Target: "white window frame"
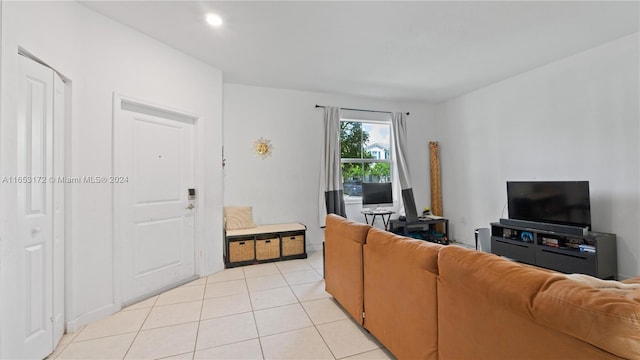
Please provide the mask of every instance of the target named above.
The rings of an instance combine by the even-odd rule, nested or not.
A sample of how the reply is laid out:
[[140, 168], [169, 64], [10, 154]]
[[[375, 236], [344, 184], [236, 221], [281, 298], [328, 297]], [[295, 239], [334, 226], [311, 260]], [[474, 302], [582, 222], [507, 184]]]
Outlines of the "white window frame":
[[[395, 158], [393, 148], [393, 141], [391, 120], [356, 119], [349, 117], [341, 117], [339, 122], [357, 122], [365, 124], [381, 124], [389, 126], [389, 148], [388, 152], [389, 154], [388, 158], [384, 159], [344, 158], [341, 157], [341, 164], [346, 163], [390, 163], [390, 176], [393, 188], [394, 188], [394, 204], [396, 200], [396, 187], [397, 177], [395, 174]], [[350, 196], [344, 195], [345, 204], [362, 204], [362, 198]]]

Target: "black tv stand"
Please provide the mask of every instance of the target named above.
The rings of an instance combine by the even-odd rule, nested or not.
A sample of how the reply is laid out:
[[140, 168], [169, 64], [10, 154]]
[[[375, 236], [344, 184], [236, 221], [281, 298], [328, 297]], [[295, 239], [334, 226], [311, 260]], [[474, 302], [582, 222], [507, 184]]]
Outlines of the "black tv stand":
[[491, 252], [517, 261], [566, 273], [581, 273], [604, 279], [617, 279], [617, 257], [616, 234], [588, 232], [578, 234], [554, 231], [543, 228], [520, 226], [511, 222], [504, 223], [501, 219], [501, 223], [491, 223]]

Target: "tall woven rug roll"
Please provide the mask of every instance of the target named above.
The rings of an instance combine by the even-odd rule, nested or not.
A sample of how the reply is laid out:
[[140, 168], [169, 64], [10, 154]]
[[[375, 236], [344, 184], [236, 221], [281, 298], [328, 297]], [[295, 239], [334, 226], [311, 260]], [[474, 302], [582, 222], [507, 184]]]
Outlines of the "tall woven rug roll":
[[[441, 181], [440, 167], [439, 150], [438, 142], [432, 140], [429, 144], [430, 168], [430, 182], [431, 204], [431, 213], [438, 216], [443, 216]], [[436, 229], [440, 232], [444, 232], [444, 228], [443, 224], [437, 224]]]

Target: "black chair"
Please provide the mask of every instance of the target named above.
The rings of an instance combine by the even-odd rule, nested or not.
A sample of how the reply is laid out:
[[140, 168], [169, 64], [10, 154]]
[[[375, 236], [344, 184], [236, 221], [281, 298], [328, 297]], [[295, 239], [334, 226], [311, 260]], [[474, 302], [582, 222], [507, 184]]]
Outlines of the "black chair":
[[407, 223], [417, 222], [419, 220], [412, 188], [408, 189], [402, 189], [402, 195], [404, 206], [406, 219]]

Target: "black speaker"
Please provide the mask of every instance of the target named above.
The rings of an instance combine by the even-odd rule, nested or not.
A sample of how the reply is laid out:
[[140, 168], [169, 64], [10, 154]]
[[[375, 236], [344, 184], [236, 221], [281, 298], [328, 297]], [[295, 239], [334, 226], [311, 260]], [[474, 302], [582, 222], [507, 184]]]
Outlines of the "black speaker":
[[588, 227], [583, 227], [564, 225], [547, 223], [543, 223], [531, 221], [512, 219], [507, 219], [501, 218], [499, 222], [503, 225], [547, 231], [580, 236], [584, 236], [588, 235]]

